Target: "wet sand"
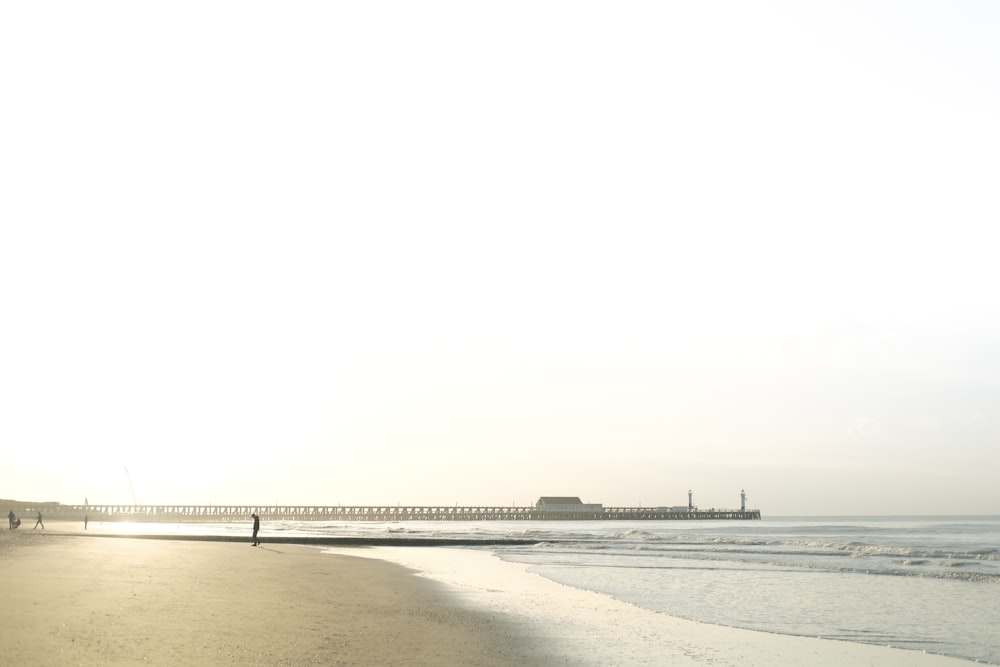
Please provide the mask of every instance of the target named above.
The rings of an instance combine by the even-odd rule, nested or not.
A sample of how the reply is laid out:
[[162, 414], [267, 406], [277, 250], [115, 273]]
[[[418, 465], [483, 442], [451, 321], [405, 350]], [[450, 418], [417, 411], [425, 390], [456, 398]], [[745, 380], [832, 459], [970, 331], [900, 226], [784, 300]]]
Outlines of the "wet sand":
[[[857, 644], [778, 635], [700, 624], [646, 611], [628, 622], [634, 637], [623, 637], [620, 622], [637, 608], [515, 571], [521, 566], [505, 563], [478, 564], [463, 596], [461, 584], [442, 585], [386, 560], [325, 553], [316, 548], [276, 543], [253, 547], [247, 542], [111, 537], [85, 533], [76, 526], [47, 525], [49, 530], [0, 530], [0, 663], [15, 665], [404, 665], [408, 666], [661, 665], [692, 667], [709, 665], [957, 667], [974, 663], [945, 657]], [[408, 547], [411, 551], [451, 567], [480, 554]], [[496, 605], [470, 605], [468, 591], [495, 576], [486, 591]], [[377, 556], [378, 549], [357, 551]], [[561, 618], [558, 609], [572, 610]]]

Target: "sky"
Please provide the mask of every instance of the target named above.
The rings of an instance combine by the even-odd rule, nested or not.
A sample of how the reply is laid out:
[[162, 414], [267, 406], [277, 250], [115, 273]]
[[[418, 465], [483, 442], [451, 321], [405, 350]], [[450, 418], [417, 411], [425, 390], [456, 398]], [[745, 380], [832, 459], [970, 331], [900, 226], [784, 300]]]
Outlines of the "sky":
[[77, 503], [530, 505], [543, 495], [571, 495], [608, 506], [683, 505], [737, 508], [741, 489], [764, 515], [993, 514], [1000, 512], [1000, 263], [996, 261], [1000, 215], [1000, 5], [990, 2], [457, 2], [180, 2], [7, 3], [0, 10], [0, 475], [0, 498]]

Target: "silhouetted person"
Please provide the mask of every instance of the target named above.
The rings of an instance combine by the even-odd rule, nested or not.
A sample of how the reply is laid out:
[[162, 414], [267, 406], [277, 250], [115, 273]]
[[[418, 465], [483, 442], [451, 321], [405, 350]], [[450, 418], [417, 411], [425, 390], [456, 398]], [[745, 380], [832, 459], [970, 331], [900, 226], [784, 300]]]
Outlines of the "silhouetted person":
[[260, 525], [260, 521], [259, 517], [256, 513], [252, 513], [253, 523], [253, 542], [252, 546], [256, 546], [260, 543], [257, 538]]
[[44, 524], [42, 520], [42, 516], [41, 512], [38, 512], [36, 523], [33, 529], [38, 527], [40, 524], [43, 530], [45, 529]]
[[9, 528], [11, 529], [15, 528], [15, 521], [16, 517], [12, 510], [10, 510], [8, 515], [9, 523]]
[[88, 517], [85, 513], [84, 520], [84, 526], [85, 530], [87, 529], [88, 521]]

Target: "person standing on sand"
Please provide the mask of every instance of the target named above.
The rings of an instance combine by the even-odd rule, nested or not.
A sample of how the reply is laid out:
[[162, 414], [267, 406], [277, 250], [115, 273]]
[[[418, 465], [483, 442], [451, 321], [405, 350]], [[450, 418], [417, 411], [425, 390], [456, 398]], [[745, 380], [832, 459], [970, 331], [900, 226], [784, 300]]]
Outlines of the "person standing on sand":
[[85, 513], [84, 520], [84, 527], [85, 531], [87, 529], [88, 521], [88, 517]]
[[257, 537], [260, 525], [260, 521], [259, 517], [256, 513], [252, 513], [253, 523], [253, 541], [252, 546], [258, 546], [259, 544]]
[[9, 523], [9, 528], [12, 529], [14, 528], [15, 520], [15, 516], [12, 510], [10, 510], [8, 515]]
[[41, 512], [38, 512], [37, 517], [36, 523], [33, 529], [38, 527], [40, 524], [43, 530], [45, 529], [44, 524], [42, 520], [42, 516]]

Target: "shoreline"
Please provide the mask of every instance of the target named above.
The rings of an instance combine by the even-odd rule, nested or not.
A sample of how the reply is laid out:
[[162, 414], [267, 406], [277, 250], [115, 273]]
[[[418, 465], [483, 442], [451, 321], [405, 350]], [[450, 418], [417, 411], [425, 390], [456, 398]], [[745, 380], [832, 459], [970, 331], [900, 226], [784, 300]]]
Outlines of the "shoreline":
[[[500, 560], [487, 550], [423, 546], [352, 546], [300, 545], [294, 537], [280, 542], [268, 536], [260, 548], [246, 548], [251, 536], [121, 535], [82, 530], [82, 526], [53, 524], [48, 530], [0, 531], [0, 560], [3, 564], [0, 653], [26, 665], [87, 664], [211, 664], [474, 665], [669, 665], [683, 667], [723, 664], [832, 667], [849, 664], [901, 667], [957, 667], [974, 663], [963, 659], [874, 645], [777, 634], [699, 623], [645, 610], [600, 594], [560, 585], [529, 572], [525, 565]], [[121, 636], [142, 640], [122, 643]]]
[[531, 573], [525, 564], [502, 560], [484, 550], [456, 549], [442, 558], [443, 549], [427, 548], [377, 547], [370, 549], [336, 549], [326, 553], [353, 554], [395, 562], [448, 585], [461, 594], [469, 607], [495, 614], [512, 614], [524, 635], [540, 632], [540, 628], [559, 628], [558, 632], [541, 636], [542, 642], [559, 644], [558, 652], [571, 665], [609, 665], [695, 667], [718, 664], [763, 667], [841, 667], [845, 665], [869, 665], [881, 667], [961, 667], [979, 663], [966, 659], [894, 647], [823, 638], [788, 635], [699, 622], [652, 611], [604, 595], [564, 585]]

